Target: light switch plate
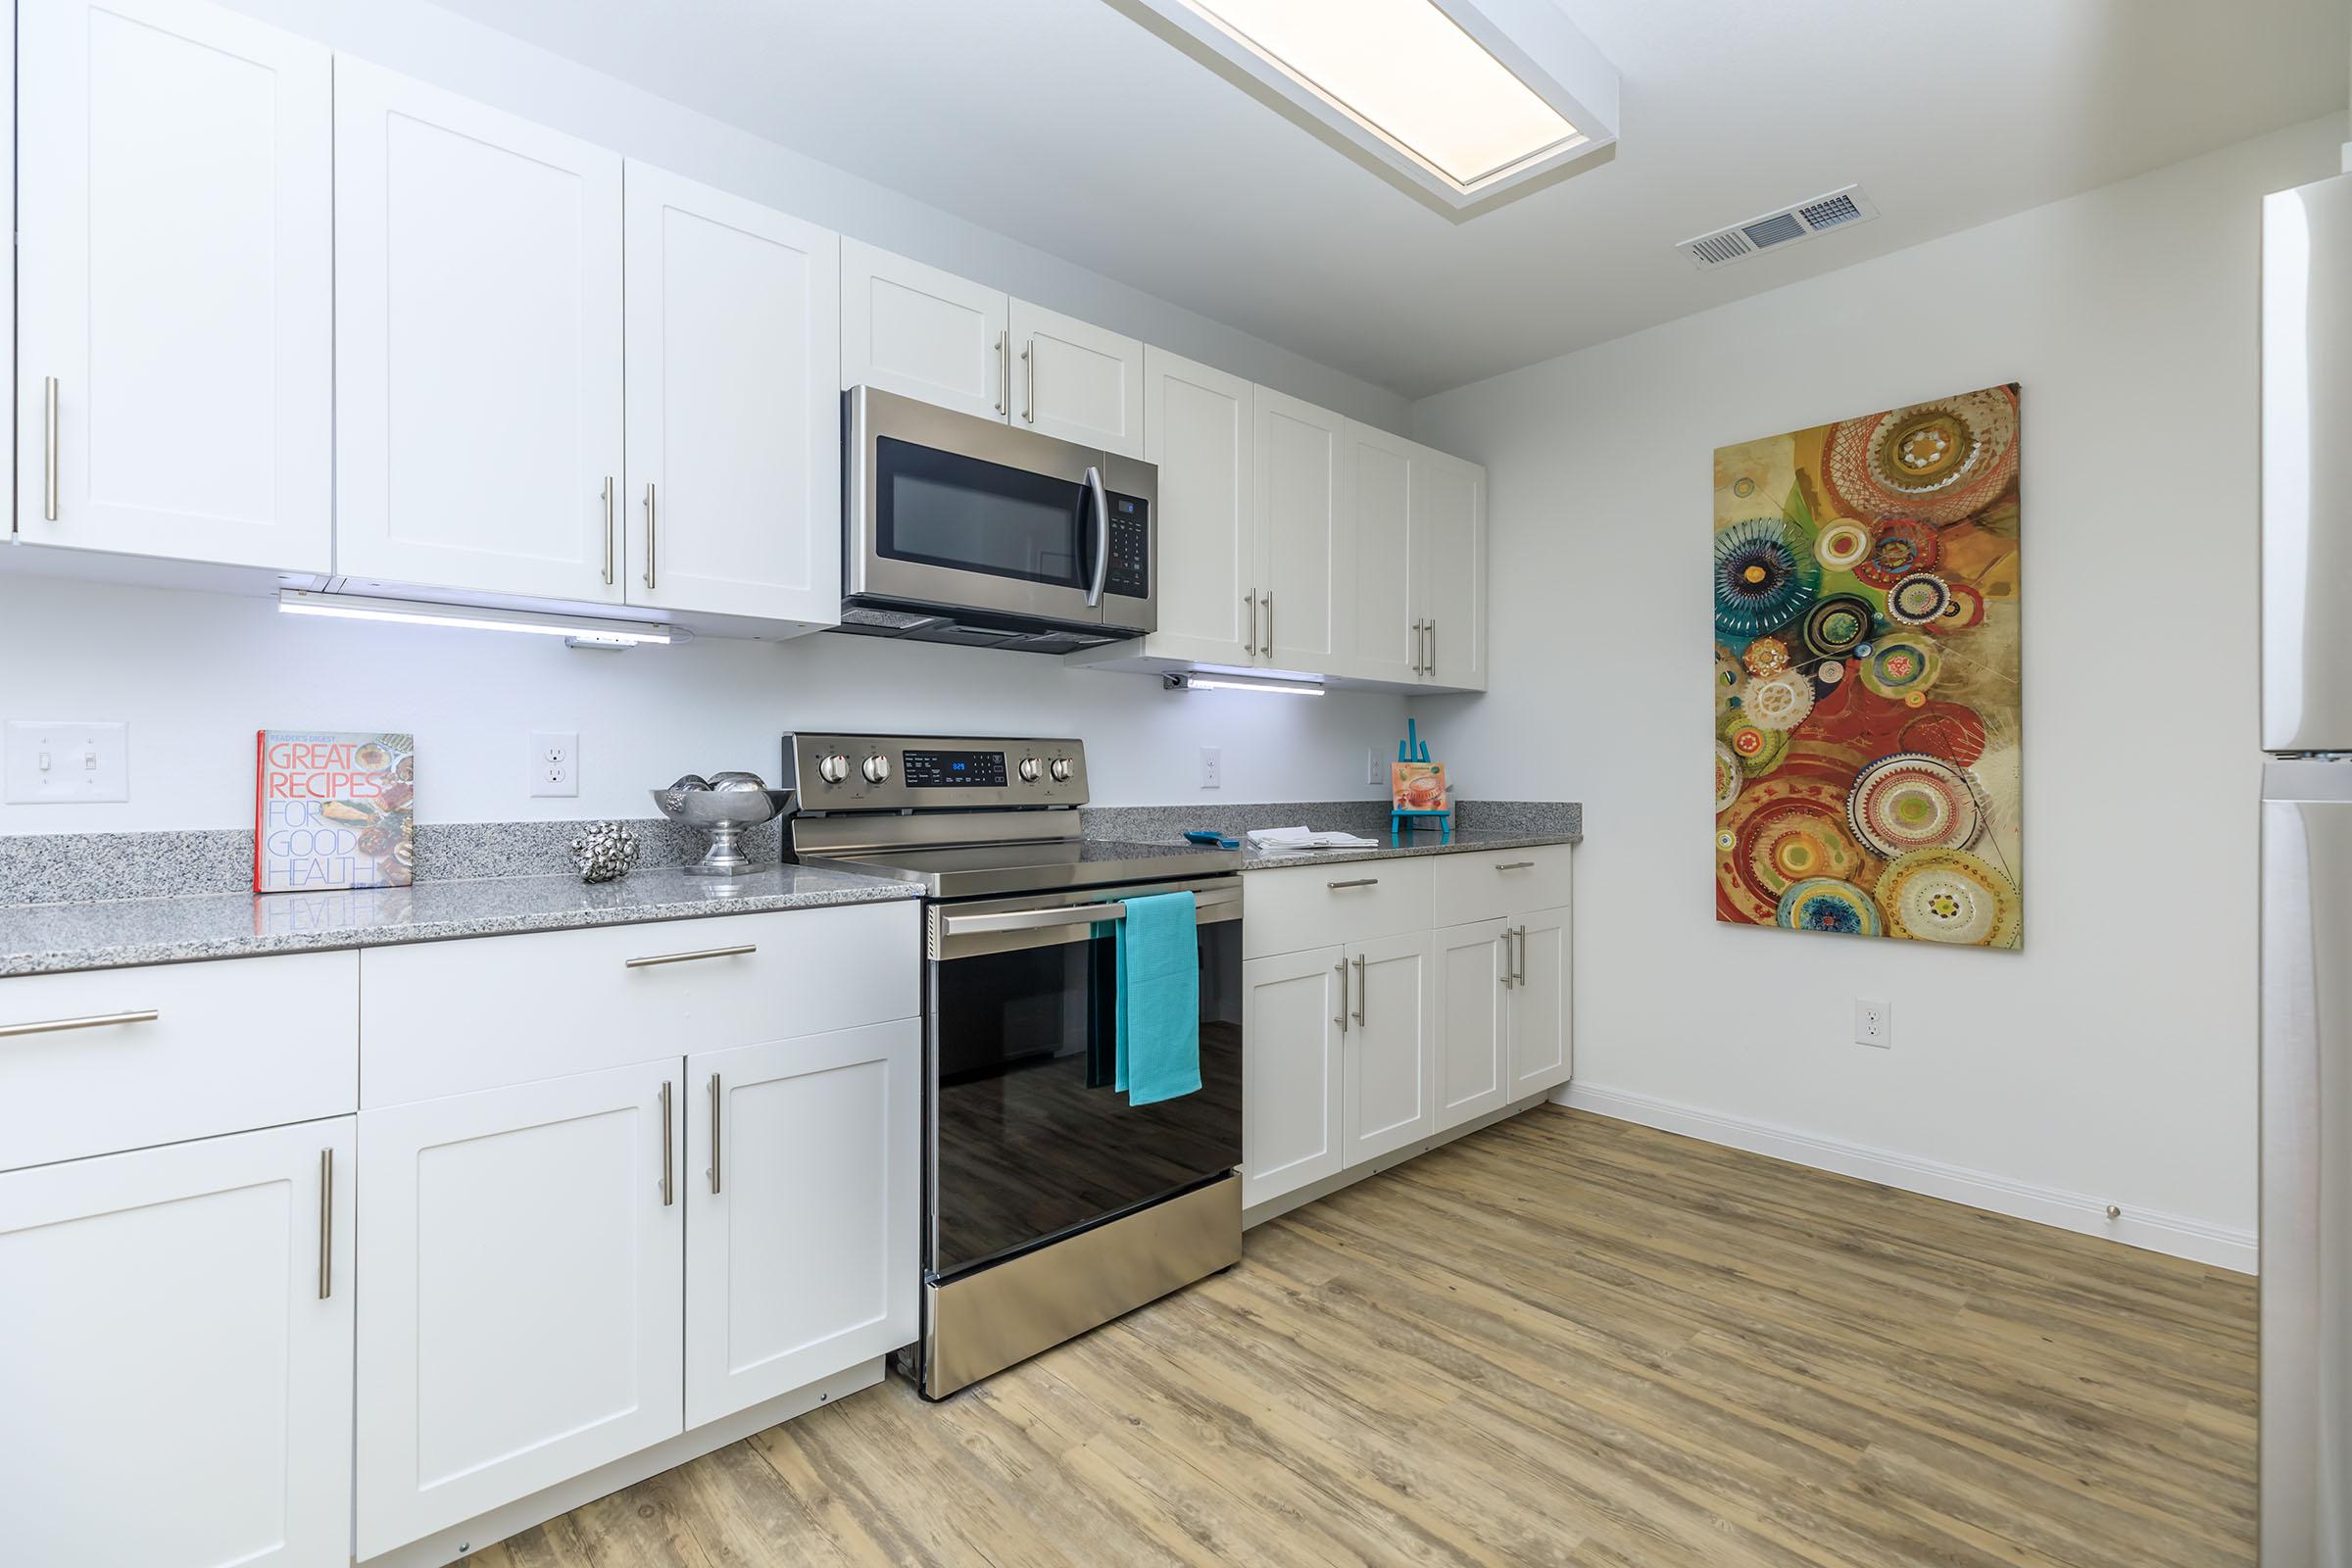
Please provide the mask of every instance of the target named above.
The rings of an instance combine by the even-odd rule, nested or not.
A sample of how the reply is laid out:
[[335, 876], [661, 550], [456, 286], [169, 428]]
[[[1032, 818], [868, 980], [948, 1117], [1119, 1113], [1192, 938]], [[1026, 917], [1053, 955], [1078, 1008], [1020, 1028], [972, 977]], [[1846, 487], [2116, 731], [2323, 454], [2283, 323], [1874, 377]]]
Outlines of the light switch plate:
[[6, 726], [6, 800], [11, 804], [119, 803], [128, 801], [126, 723], [119, 721], [69, 721], [8, 720]]
[[1221, 788], [1221, 747], [1201, 747], [1200, 751], [1200, 789], [1210, 790]]

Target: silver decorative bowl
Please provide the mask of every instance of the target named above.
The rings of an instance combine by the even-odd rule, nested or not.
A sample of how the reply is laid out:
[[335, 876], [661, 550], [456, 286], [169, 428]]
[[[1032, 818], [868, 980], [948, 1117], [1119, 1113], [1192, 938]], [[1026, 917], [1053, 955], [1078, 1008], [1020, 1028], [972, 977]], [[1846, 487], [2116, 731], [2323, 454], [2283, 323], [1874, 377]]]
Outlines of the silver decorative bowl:
[[741, 850], [741, 833], [774, 819], [792, 805], [794, 790], [761, 789], [689, 790], [660, 788], [650, 791], [658, 809], [667, 818], [702, 828], [710, 835], [710, 847], [701, 860], [684, 868], [689, 875], [733, 876], [759, 868]]

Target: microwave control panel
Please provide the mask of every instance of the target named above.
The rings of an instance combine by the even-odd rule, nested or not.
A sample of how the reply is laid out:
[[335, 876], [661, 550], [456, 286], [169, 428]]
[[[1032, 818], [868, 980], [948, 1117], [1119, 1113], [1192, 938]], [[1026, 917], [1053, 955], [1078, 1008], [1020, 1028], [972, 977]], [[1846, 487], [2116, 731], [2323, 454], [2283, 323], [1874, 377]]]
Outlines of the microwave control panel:
[[1113, 491], [1106, 494], [1109, 513], [1109, 550], [1103, 589], [1106, 594], [1141, 599], [1150, 596], [1150, 502]]

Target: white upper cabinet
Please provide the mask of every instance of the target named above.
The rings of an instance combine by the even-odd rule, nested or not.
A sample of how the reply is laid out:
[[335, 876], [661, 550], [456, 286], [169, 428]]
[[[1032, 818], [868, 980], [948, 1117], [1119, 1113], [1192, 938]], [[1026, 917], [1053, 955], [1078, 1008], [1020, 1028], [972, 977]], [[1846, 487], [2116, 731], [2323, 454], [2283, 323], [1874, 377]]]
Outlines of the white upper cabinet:
[[0, 1505], [8, 1516], [0, 1558], [24, 1565], [152, 1565], [156, 1568], [344, 1568], [350, 1561], [354, 1302], [353, 1121], [342, 1117], [32, 1168], [0, 1177]]
[[622, 477], [622, 159], [616, 154], [437, 89], [338, 58], [335, 96], [337, 570], [355, 577], [559, 600], [619, 602], [623, 565], [616, 524]]
[[1480, 466], [1426, 448], [1418, 448], [1412, 480], [1411, 580], [1413, 597], [1412, 618], [1421, 625], [1423, 672], [1430, 684], [1459, 690], [1485, 691], [1487, 684], [1487, 585], [1486, 470]]
[[1250, 382], [1152, 347], [1146, 350], [1146, 458], [1158, 467], [1155, 513], [1158, 631], [1149, 640], [1150, 653], [1171, 659], [1241, 664], [1256, 656], [1255, 602], [1258, 542], [1254, 488], [1254, 386]]
[[1266, 662], [1283, 670], [1324, 673], [1352, 646], [1355, 635], [1353, 595], [1342, 588], [1352, 583], [1356, 564], [1352, 465], [1348, 460], [1346, 419], [1329, 412], [1260, 385], [1256, 390], [1260, 648]]
[[1347, 426], [1347, 447], [1354, 497], [1354, 571], [1340, 591], [1352, 599], [1355, 634], [1342, 672], [1367, 680], [1412, 681], [1421, 673], [1420, 634], [1412, 603], [1413, 577], [1409, 565], [1418, 543], [1416, 506], [1420, 488], [1419, 467], [1434, 454], [1410, 441], [1350, 419]]
[[1006, 294], [850, 238], [842, 242], [842, 271], [840, 386], [868, 385], [981, 417], [1006, 419], [1013, 368], [1009, 334], [1010, 302]]
[[1009, 302], [1010, 331], [1017, 361], [1013, 423], [1055, 438], [1138, 459], [1145, 457], [1145, 350], [1141, 342], [1015, 298]]
[[24, 0], [19, 15], [23, 58], [19, 205], [17, 530], [26, 540], [111, 552], [322, 573], [331, 564], [333, 120], [328, 51], [200, 0]]
[[627, 603], [829, 626], [837, 621], [841, 593], [839, 239], [831, 231], [632, 161], [626, 168]]

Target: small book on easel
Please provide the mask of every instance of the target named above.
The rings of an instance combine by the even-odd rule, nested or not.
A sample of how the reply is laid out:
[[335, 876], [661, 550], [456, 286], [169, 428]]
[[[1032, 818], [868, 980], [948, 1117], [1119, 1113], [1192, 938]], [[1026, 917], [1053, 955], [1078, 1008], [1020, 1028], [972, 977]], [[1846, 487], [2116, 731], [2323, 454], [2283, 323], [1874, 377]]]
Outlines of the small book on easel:
[[265, 730], [257, 732], [254, 889], [257, 893], [410, 885], [414, 866], [414, 738], [409, 734]]

